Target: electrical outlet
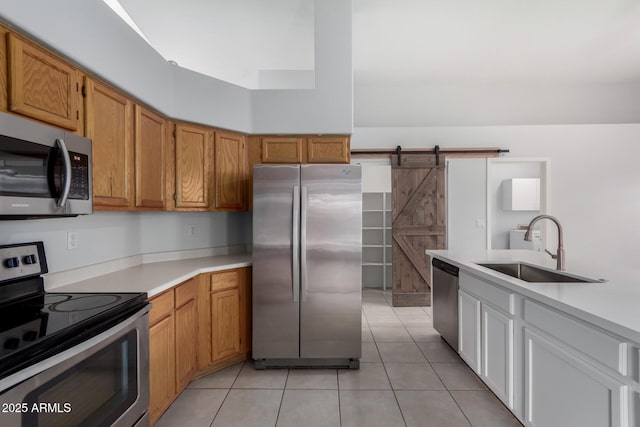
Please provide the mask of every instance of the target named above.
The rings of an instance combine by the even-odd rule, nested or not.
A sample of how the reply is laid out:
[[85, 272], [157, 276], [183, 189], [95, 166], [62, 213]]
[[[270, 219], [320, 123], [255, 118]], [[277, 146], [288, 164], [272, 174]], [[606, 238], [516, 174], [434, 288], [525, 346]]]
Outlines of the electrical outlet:
[[190, 236], [195, 236], [197, 234], [196, 231], [196, 226], [194, 225], [189, 225], [188, 230], [189, 237]]
[[68, 250], [72, 250], [77, 248], [78, 242], [77, 232], [68, 232], [67, 235], [67, 248]]

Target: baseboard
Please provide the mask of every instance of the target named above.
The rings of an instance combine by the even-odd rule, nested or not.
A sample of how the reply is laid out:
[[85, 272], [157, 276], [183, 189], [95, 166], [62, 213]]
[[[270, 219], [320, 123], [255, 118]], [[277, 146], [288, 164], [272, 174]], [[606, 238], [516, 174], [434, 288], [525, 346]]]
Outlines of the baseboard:
[[199, 371], [192, 377], [191, 381], [193, 381], [206, 376], [223, 369], [236, 364], [250, 359], [250, 353], [244, 353], [234, 357], [230, 359], [225, 360], [212, 365]]
[[392, 305], [395, 307], [410, 307], [431, 306], [431, 296], [430, 292], [410, 293], [399, 293], [393, 292], [392, 297]]

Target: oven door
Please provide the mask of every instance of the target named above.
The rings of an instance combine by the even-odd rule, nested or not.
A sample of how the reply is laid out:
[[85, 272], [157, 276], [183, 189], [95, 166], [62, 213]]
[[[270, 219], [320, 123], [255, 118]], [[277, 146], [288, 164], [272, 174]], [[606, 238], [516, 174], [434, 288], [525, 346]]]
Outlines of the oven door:
[[66, 426], [120, 426], [145, 425], [149, 403], [148, 356], [148, 307], [116, 326], [74, 347], [2, 380], [0, 384], [28, 377], [0, 394], [0, 417], [2, 425], [35, 427]]

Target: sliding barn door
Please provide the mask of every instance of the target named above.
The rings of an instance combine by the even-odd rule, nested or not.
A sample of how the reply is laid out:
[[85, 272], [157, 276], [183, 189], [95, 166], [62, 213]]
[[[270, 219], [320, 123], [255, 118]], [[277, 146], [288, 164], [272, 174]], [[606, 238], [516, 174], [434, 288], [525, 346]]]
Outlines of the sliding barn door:
[[439, 165], [436, 165], [436, 156], [429, 154], [403, 154], [399, 165], [397, 155], [392, 155], [392, 255], [393, 259], [392, 276], [393, 306], [420, 306], [431, 305], [431, 269], [430, 258], [425, 253], [425, 249], [444, 249], [446, 245], [445, 176], [444, 156], [440, 156]]

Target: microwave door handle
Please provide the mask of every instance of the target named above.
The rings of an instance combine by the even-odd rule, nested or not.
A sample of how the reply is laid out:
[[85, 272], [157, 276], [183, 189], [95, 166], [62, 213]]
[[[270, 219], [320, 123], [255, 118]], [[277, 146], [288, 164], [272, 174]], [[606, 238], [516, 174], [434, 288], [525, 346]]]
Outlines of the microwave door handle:
[[70, 190], [71, 184], [71, 162], [69, 153], [63, 138], [59, 138], [55, 140], [57, 145], [60, 148], [62, 155], [64, 167], [64, 171], [63, 178], [64, 179], [62, 188], [61, 195], [57, 202], [57, 206], [64, 207], [66, 204]]

